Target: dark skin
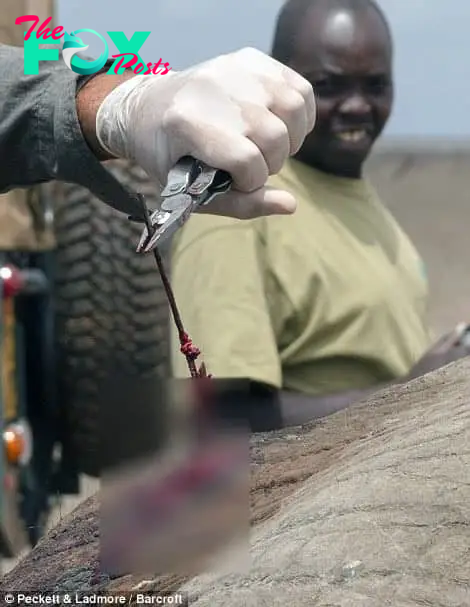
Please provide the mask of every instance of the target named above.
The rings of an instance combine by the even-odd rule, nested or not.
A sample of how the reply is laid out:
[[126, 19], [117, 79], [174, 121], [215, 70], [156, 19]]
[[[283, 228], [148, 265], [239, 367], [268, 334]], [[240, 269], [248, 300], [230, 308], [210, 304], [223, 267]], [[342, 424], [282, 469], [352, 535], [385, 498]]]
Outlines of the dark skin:
[[[290, 66], [307, 78], [313, 85], [317, 101], [317, 122], [314, 130], [307, 138], [297, 158], [310, 166], [338, 176], [357, 178], [361, 177], [363, 164], [370, 152], [373, 144], [382, 132], [391, 113], [393, 101], [392, 46], [388, 31], [377, 12], [370, 8], [357, 13], [341, 9], [328, 9], [327, 3], [321, 3], [310, 9], [302, 23]], [[360, 141], [350, 142], [339, 139], [340, 133], [351, 130], [364, 130], [366, 134]]]
[[[331, 7], [326, 0], [313, 6], [302, 21], [293, 58], [289, 65], [309, 80], [314, 88], [317, 101], [317, 123], [296, 158], [312, 167], [337, 176], [356, 179], [362, 177], [362, 167], [375, 142], [382, 132], [391, 113], [393, 100], [392, 57], [392, 45], [388, 31], [376, 11], [370, 8], [357, 13]], [[334, 413], [368, 397], [372, 393], [389, 385], [405, 382], [445, 365], [470, 353], [459, 341], [459, 336], [451, 332], [439, 340], [406, 377], [388, 384], [378, 385], [362, 390], [355, 390], [318, 397], [285, 391], [278, 391], [267, 386], [253, 385], [260, 407], [252, 425], [254, 431], [265, 431], [301, 424]], [[343, 131], [364, 130], [366, 135], [355, 141], [346, 141], [337, 136]]]
[[135, 75], [131, 72], [127, 71], [120, 75], [99, 74], [89, 80], [78, 93], [76, 102], [78, 119], [85, 139], [90, 148], [100, 161], [105, 161], [111, 159], [109, 153], [101, 148], [96, 135], [96, 115], [101, 104], [107, 95], [118, 86]]

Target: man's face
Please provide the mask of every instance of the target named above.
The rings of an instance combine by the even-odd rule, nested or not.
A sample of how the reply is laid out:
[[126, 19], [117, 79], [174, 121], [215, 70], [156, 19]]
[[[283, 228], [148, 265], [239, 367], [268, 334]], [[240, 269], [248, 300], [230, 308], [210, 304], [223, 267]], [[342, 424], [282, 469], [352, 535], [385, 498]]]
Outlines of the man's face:
[[307, 138], [297, 158], [308, 164], [335, 175], [355, 178], [360, 177], [363, 164], [369, 153], [374, 142], [382, 131], [390, 115], [393, 101], [392, 66], [392, 48], [386, 29], [374, 10], [356, 14], [342, 10], [330, 11], [313, 8], [307, 15], [297, 39], [297, 47], [291, 66], [312, 82], [317, 100], [317, 122], [313, 131]]

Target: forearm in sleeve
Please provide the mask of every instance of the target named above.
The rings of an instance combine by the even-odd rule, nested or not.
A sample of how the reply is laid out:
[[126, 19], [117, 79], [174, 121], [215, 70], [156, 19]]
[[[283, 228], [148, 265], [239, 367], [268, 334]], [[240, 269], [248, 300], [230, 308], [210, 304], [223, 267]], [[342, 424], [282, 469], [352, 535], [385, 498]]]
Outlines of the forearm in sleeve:
[[[0, 45], [0, 68], [2, 75], [2, 85], [0, 91], [0, 193], [18, 187], [26, 187], [53, 180], [75, 183], [87, 188], [104, 201], [115, 207], [115, 200], [126, 198], [126, 194], [99, 161], [107, 158], [93, 149], [93, 112], [97, 103], [97, 96], [91, 101], [90, 112], [84, 114], [85, 127], [90, 131], [88, 143], [77, 114], [77, 91], [84, 78], [65, 67], [62, 61], [42, 61], [37, 75], [24, 75], [23, 49]], [[95, 78], [108, 78], [107, 85], [116, 86], [110, 79], [119, 77], [102, 75]]]

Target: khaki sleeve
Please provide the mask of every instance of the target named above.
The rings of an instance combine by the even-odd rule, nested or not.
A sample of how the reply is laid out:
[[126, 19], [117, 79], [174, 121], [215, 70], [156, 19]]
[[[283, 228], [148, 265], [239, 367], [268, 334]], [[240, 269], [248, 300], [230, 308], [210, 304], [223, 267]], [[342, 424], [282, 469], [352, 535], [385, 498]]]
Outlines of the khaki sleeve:
[[[280, 388], [281, 384], [281, 366], [264, 290], [256, 233], [250, 222], [237, 221], [219, 217], [193, 216], [183, 231], [177, 245], [173, 248], [172, 267], [172, 283], [185, 327], [193, 341], [202, 351], [198, 362], [204, 360], [209, 373], [218, 378], [247, 378]], [[172, 356], [173, 372], [176, 377], [188, 377], [188, 372], [184, 356], [179, 352], [179, 343], [172, 323]]]

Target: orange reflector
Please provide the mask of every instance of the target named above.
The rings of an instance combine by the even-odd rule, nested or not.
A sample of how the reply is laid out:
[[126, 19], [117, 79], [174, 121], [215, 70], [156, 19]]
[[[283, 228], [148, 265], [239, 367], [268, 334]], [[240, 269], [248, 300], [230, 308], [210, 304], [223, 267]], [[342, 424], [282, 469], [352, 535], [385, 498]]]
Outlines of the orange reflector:
[[20, 463], [20, 460], [26, 449], [26, 443], [25, 438], [23, 434], [14, 429], [7, 429], [4, 433], [4, 439], [6, 454], [7, 461], [11, 464], [16, 464]]

